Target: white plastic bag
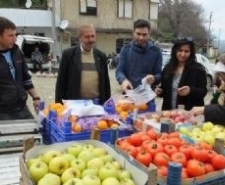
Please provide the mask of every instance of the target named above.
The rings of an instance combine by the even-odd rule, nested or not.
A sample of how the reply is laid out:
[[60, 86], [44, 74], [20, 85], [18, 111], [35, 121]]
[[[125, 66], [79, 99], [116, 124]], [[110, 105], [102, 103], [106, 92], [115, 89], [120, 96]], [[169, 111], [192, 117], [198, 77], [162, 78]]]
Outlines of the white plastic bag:
[[75, 115], [80, 117], [85, 116], [95, 116], [104, 115], [105, 113], [104, 109], [103, 107], [99, 105], [95, 105], [92, 100], [63, 100], [63, 104], [65, 104], [70, 110], [71, 108], [71, 115]]
[[155, 98], [156, 96], [155, 92], [154, 92], [148, 83], [147, 84], [146, 78], [143, 78], [142, 80], [142, 84], [135, 88], [136, 89], [130, 90], [129, 89], [126, 93], [126, 96], [133, 100], [133, 102], [137, 105], [138, 105], [142, 104], [147, 103]]

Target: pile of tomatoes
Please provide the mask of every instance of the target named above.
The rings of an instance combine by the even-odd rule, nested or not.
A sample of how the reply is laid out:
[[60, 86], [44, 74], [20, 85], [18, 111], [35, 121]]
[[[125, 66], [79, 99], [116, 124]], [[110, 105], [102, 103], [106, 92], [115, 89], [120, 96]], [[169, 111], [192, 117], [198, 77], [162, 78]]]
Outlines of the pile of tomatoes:
[[181, 138], [178, 132], [157, 134], [153, 129], [150, 129], [146, 132], [141, 132], [135, 133], [128, 137], [120, 139], [116, 142], [117, 147], [118, 147], [126, 153], [134, 158], [139, 162], [144, 165], [148, 167], [152, 163], [158, 167], [158, 175], [163, 176], [167, 176], [168, 172], [167, 168], [170, 161], [171, 162], [177, 162], [182, 164], [182, 174], [181, 178], [191, 178], [203, 175], [215, 171], [225, 169], [225, 157], [222, 155], [216, 153], [209, 144], [202, 142], [195, 146], [190, 144]]

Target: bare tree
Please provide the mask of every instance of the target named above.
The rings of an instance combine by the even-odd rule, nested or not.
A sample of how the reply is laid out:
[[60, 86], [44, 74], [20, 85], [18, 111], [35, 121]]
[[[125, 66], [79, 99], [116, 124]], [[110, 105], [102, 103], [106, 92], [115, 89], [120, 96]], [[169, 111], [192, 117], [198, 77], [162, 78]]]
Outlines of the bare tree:
[[205, 26], [204, 28], [204, 23], [205, 21], [203, 17], [204, 10], [203, 10], [201, 5], [198, 4], [191, 0], [160, 0], [161, 4], [160, 3], [159, 14], [159, 29], [163, 32], [171, 33], [172, 38], [173, 37], [190, 36], [194, 38], [198, 44], [202, 44], [206, 43], [207, 37], [207, 32]]

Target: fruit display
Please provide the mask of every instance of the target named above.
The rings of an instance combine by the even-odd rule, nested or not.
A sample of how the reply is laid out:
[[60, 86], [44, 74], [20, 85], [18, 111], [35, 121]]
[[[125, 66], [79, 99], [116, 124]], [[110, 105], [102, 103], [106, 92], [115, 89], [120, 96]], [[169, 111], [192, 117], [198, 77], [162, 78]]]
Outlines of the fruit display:
[[136, 130], [141, 131], [143, 130], [143, 126], [145, 125], [149, 125], [154, 127], [158, 129], [160, 128], [160, 123], [171, 123], [176, 125], [174, 126], [179, 126], [183, 124], [188, 124], [188, 125], [197, 123], [197, 120], [186, 111], [184, 110], [168, 110], [170, 111], [165, 111], [150, 113], [146, 113], [140, 114], [136, 117], [133, 118], [133, 123]]
[[[140, 170], [129, 163], [123, 158], [115, 151], [111, 148], [105, 144], [96, 141], [94, 142], [64, 143], [56, 144], [61, 147], [47, 146], [48, 150], [42, 153], [39, 148], [36, 155], [29, 158], [25, 161], [28, 172], [35, 185], [76, 185], [134, 185], [138, 184], [143, 185], [147, 180], [147, 175]], [[142, 177], [142, 180], [136, 180], [140, 177], [135, 176], [136, 173]], [[123, 165], [126, 163], [126, 166]]]
[[197, 145], [193, 145], [189, 143], [181, 138], [179, 132], [166, 133], [162, 133], [158, 134], [152, 129], [150, 129], [146, 132], [138, 132], [131, 135], [131, 136], [119, 139], [116, 142], [116, 146], [125, 156], [129, 155], [129, 159], [131, 157], [140, 164], [148, 168], [150, 164], [154, 164], [158, 169], [158, 177], [162, 177], [166, 178], [168, 174], [168, 166], [169, 162], [176, 162], [182, 164], [182, 174], [181, 179], [186, 180], [194, 179], [199, 177], [206, 176], [211, 172], [216, 173], [214, 174], [222, 173], [225, 168], [225, 156], [219, 154], [214, 151], [211, 146], [206, 143], [200, 143]]
[[189, 137], [187, 138], [193, 140], [193, 143], [200, 143], [205, 142], [212, 146], [214, 146], [216, 138], [220, 139], [225, 140], [225, 127], [220, 125], [214, 125], [213, 123], [209, 122], [204, 122], [199, 126], [195, 126], [189, 127], [183, 126], [179, 127], [178, 131], [184, 136]]

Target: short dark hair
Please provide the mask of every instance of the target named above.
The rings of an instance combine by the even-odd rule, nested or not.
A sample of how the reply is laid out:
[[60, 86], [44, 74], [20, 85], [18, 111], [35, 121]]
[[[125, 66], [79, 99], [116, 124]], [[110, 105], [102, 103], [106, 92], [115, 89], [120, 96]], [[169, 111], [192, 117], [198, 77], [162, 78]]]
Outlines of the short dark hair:
[[0, 16], [0, 35], [2, 35], [5, 29], [11, 29], [15, 30], [16, 28], [15, 24], [10, 20], [4, 17]]
[[133, 25], [133, 27], [134, 31], [136, 28], [146, 28], [144, 27], [148, 28], [149, 32], [151, 28], [150, 22], [146, 20], [142, 19], [139, 19], [135, 21]]

